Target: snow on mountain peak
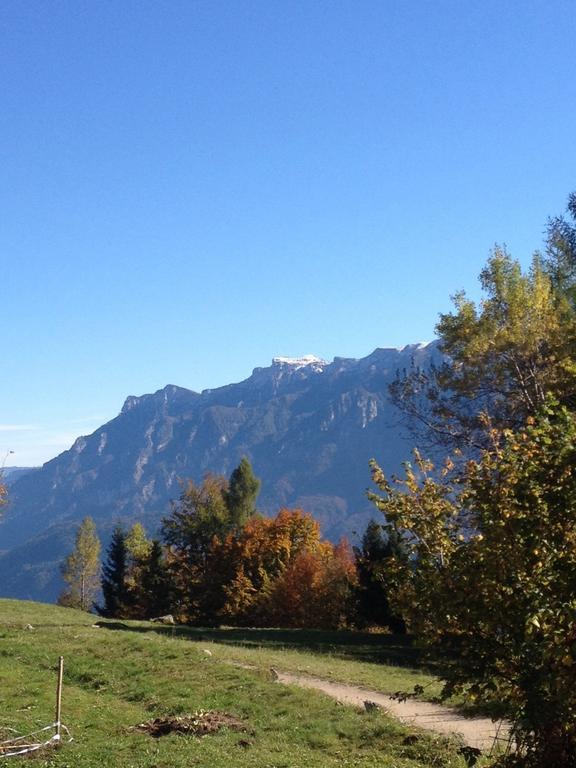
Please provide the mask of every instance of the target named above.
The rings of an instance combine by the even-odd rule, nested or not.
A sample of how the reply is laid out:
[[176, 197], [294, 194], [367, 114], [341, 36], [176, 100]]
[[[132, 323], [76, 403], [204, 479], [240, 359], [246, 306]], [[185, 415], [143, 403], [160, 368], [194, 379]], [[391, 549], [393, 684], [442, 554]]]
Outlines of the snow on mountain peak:
[[272, 363], [274, 365], [284, 365], [289, 366], [295, 370], [308, 366], [313, 366], [317, 369], [322, 368], [328, 364], [327, 362], [313, 355], [306, 355], [298, 358], [280, 357], [273, 358]]
[[395, 347], [396, 351], [403, 352], [424, 350], [434, 344], [435, 344], [435, 341], [423, 341], [421, 342], [413, 343], [405, 345], [401, 347]]

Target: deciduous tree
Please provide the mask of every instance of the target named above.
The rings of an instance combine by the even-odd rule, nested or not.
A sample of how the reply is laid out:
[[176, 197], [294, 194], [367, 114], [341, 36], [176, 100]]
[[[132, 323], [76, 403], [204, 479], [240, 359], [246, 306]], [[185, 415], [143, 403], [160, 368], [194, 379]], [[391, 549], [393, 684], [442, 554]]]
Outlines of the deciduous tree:
[[93, 607], [95, 599], [100, 587], [100, 542], [96, 530], [95, 523], [91, 517], [86, 517], [80, 525], [76, 537], [74, 550], [65, 560], [62, 566], [62, 575], [68, 586], [62, 593], [58, 600], [59, 604], [90, 611]]
[[546, 245], [546, 258], [545, 262], [547, 270], [556, 288], [570, 299], [572, 306], [576, 306], [576, 191], [569, 195], [567, 207], [568, 219], [564, 216], [551, 217], [548, 221]]
[[450, 446], [484, 448], [487, 444], [487, 426], [514, 428], [521, 426], [527, 416], [534, 415], [550, 393], [565, 404], [573, 404], [576, 379], [576, 315], [567, 297], [557, 289], [539, 257], [535, 257], [527, 274], [503, 249], [496, 249], [481, 274], [481, 282], [485, 295], [479, 307], [462, 292], [454, 296], [455, 312], [441, 315], [437, 328], [442, 352], [448, 357], [445, 363], [427, 370], [417, 370], [399, 378], [390, 388], [394, 401], [413, 421], [423, 427], [423, 435]]
[[349, 548], [345, 543], [335, 546], [322, 540], [318, 523], [309, 515], [298, 509], [294, 510], [282, 509], [274, 519], [251, 517], [237, 536], [230, 534], [225, 541], [214, 547], [210, 571], [220, 575], [223, 598], [219, 617], [226, 622], [263, 626], [278, 625], [289, 627], [338, 627], [349, 613], [351, 592], [355, 577], [355, 568]]
[[190, 480], [178, 503], [173, 506], [170, 516], [163, 520], [162, 529], [163, 539], [170, 549], [169, 565], [175, 592], [178, 596], [177, 612], [190, 621], [211, 623], [216, 607], [212, 605], [215, 582], [214, 574], [210, 573], [209, 563], [214, 540], [223, 541], [230, 529], [230, 517], [225, 497], [227, 482], [224, 477], [208, 474], [199, 486]]
[[337, 546], [325, 541], [313, 550], [301, 550], [290, 562], [284, 571], [273, 584], [262, 607], [263, 607], [267, 625], [299, 628], [338, 629], [346, 625], [352, 613], [353, 588], [356, 583], [356, 572], [353, 558], [348, 542], [343, 540]]
[[143, 525], [138, 521], [129, 530], [125, 536], [126, 564], [126, 571], [125, 580], [128, 597], [126, 601], [127, 616], [139, 617], [144, 616], [144, 604], [147, 600], [143, 593], [143, 573], [148, 564], [153, 545], [152, 541], [148, 539]]
[[404, 540], [410, 559], [396, 559], [388, 574], [397, 587], [393, 593], [396, 608], [403, 612], [412, 628], [443, 663], [448, 692], [465, 691], [469, 696], [502, 703], [512, 721], [519, 746], [515, 765], [563, 768], [574, 765], [576, 742], [576, 417], [560, 406], [546, 406], [517, 433], [507, 429], [477, 461], [469, 461], [464, 472], [449, 482], [451, 467], [446, 467], [444, 478], [433, 477], [431, 464], [419, 459], [416, 470], [408, 466], [403, 481], [392, 484], [375, 464], [372, 475], [381, 492], [371, 497]]

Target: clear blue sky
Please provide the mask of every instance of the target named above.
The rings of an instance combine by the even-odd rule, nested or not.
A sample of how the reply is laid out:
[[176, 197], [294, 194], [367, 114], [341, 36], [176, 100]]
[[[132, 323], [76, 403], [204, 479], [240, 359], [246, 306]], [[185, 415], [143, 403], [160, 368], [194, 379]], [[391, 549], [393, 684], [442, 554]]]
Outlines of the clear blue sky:
[[172, 383], [198, 390], [240, 380], [276, 355], [364, 356], [376, 348], [432, 339], [438, 312], [450, 309], [449, 296], [462, 287], [477, 296], [477, 276], [495, 242], [504, 243], [524, 264], [541, 244], [547, 215], [562, 213], [569, 192], [576, 189], [576, 5], [571, 0], [172, 0], [5, 0], [0, 6], [0, 230], [3, 375], [0, 381], [0, 459], [12, 448], [7, 464], [28, 465], [44, 462], [118, 413], [126, 395], [146, 393]]

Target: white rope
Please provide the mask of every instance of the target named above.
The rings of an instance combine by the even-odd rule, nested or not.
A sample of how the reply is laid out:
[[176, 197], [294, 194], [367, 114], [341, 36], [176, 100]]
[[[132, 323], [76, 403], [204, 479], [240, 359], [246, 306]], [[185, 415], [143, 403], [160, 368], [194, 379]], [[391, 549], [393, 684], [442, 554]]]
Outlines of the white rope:
[[[29, 738], [35, 735], [57, 727], [58, 723], [54, 723], [45, 727], [22, 736], [12, 738], [5, 741], [0, 742], [0, 746], [3, 745]], [[10, 728], [5, 729], [8, 730], [15, 730]]]
[[[59, 729], [65, 732], [68, 737], [67, 742], [69, 743], [73, 740], [67, 727], [60, 723], [56, 722], [30, 733], [0, 742], [0, 758], [20, 755], [36, 751], [37, 750], [61, 742], [61, 735], [58, 731]], [[27, 741], [38, 734], [48, 731], [54, 729], [58, 730], [47, 740], [19, 747], [18, 742]], [[2, 748], [4, 748], [16, 750], [5, 752]]]

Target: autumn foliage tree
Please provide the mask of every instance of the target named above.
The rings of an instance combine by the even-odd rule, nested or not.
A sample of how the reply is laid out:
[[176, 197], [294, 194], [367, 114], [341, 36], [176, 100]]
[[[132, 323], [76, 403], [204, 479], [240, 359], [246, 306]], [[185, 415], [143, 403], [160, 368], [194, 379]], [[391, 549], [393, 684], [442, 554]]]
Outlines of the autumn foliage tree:
[[434, 477], [431, 463], [418, 459], [415, 467], [407, 466], [405, 477], [393, 484], [374, 463], [372, 476], [380, 491], [371, 498], [403, 539], [410, 556], [390, 563], [389, 577], [394, 583], [393, 600], [411, 628], [444, 663], [446, 693], [465, 692], [471, 697], [501, 703], [511, 719], [519, 748], [515, 758], [519, 765], [573, 767], [576, 744], [576, 416], [556, 405], [546, 406], [519, 431], [506, 430], [495, 442], [495, 450], [487, 451], [450, 482], [450, 465], [444, 477]]
[[200, 484], [189, 481], [178, 503], [174, 505], [170, 516], [163, 520], [163, 539], [170, 549], [169, 561], [177, 602], [175, 609], [178, 614], [189, 619], [211, 621], [213, 612], [207, 599], [211, 583], [208, 566], [213, 542], [222, 540], [229, 531], [230, 519], [225, 499], [227, 483], [224, 477], [208, 474]]
[[576, 312], [567, 295], [559, 290], [541, 258], [536, 254], [528, 272], [523, 272], [519, 263], [502, 249], [496, 249], [481, 274], [480, 279], [485, 296], [478, 306], [461, 291], [454, 298], [455, 311], [441, 315], [436, 329], [440, 339], [440, 349], [446, 356], [445, 362], [425, 370], [416, 370], [397, 379], [391, 390], [394, 401], [417, 427], [423, 439], [453, 447], [487, 448], [486, 420], [499, 429], [520, 427], [528, 416], [535, 414], [550, 393], [564, 404], [575, 404], [576, 367], [575, 362]]
[[[463, 449], [439, 468], [416, 452], [413, 465], [407, 464], [402, 478], [387, 478], [375, 462], [371, 468], [379, 492], [370, 496], [404, 544], [405, 557], [395, 557], [387, 563], [387, 575], [394, 587], [390, 595], [411, 629], [443, 665], [447, 693], [463, 691], [471, 697], [501, 703], [511, 721], [518, 749], [502, 763], [520, 766], [575, 766], [576, 742], [576, 414], [576, 227], [561, 217], [550, 221], [545, 258], [535, 257], [527, 274], [501, 249], [493, 254], [481, 276], [485, 297], [478, 307], [462, 293], [455, 298], [455, 312], [441, 316], [438, 329], [446, 362], [435, 370], [414, 372], [396, 382], [394, 394], [407, 413], [419, 420], [435, 443]], [[576, 195], [570, 195], [569, 213], [576, 222]]]
[[58, 599], [58, 603], [67, 607], [72, 607], [87, 611], [91, 610], [100, 587], [100, 543], [97, 533], [95, 523], [91, 517], [86, 517], [81, 523], [77, 532], [73, 551], [67, 556], [62, 565], [62, 575], [67, 586]]
[[2, 481], [2, 477], [0, 474], [0, 510], [6, 505], [7, 501], [7, 490], [6, 486]]
[[228, 564], [227, 582], [223, 586], [222, 618], [236, 623], [261, 626], [310, 627], [337, 627], [343, 624], [347, 615], [355, 571], [352, 555], [346, 543], [335, 546], [321, 539], [319, 525], [311, 516], [298, 509], [294, 510], [282, 509], [275, 518], [252, 518], [237, 537], [229, 536], [214, 552], [215, 561]]
[[355, 575], [354, 561], [349, 546], [343, 542], [336, 546], [322, 540], [318, 522], [301, 510], [282, 509], [273, 519], [252, 514], [239, 529], [235, 520], [226, 534], [216, 533], [206, 542], [199, 559], [196, 549], [188, 551], [183, 547], [189, 539], [180, 537], [183, 530], [181, 516], [174, 521], [179, 526], [170, 528], [170, 548], [168, 556], [182, 617], [197, 623], [222, 623], [259, 626], [281, 625], [287, 627], [337, 627], [343, 624], [348, 616]]
[[[154, 549], [157, 567], [156, 584], [164, 590], [165, 599], [180, 620], [209, 625], [223, 623], [240, 625], [337, 628], [350, 620], [356, 575], [354, 558], [347, 542], [334, 545], [322, 539], [318, 522], [301, 510], [282, 509], [274, 518], [261, 517], [256, 511], [256, 499], [260, 484], [246, 458], [242, 460], [229, 479], [208, 474], [200, 484], [189, 482], [168, 517], [163, 520], [164, 551], [158, 545]], [[145, 589], [139, 591], [140, 597], [134, 604], [142, 616], [154, 593], [150, 561], [145, 561], [139, 580]]]
[[272, 586], [299, 552], [313, 550], [320, 543], [320, 533], [318, 523], [300, 510], [282, 509], [275, 518], [251, 517], [239, 532], [231, 532], [222, 542], [214, 539], [209, 566], [210, 573], [219, 575], [219, 595], [215, 600], [218, 605], [218, 615], [227, 621], [244, 624], [263, 625], [268, 622], [269, 613], [267, 602]]
[[352, 612], [350, 604], [353, 596], [353, 587], [356, 581], [356, 572], [351, 549], [346, 541], [341, 541], [337, 546], [325, 541], [311, 551], [303, 551], [297, 554], [273, 584], [265, 602], [267, 624], [274, 626], [302, 628], [337, 629], [346, 625]]
[[243, 458], [228, 480], [221, 476], [208, 474], [199, 485], [189, 480], [178, 503], [174, 504], [170, 515], [163, 520], [162, 533], [164, 542], [168, 547], [166, 562], [172, 577], [172, 593], [174, 597], [174, 610], [181, 616], [190, 620], [212, 623], [217, 620], [223, 599], [222, 587], [228, 569], [228, 563], [215, 564], [214, 549], [230, 535], [235, 535], [256, 512], [256, 500], [260, 483], [254, 475], [247, 459]]

